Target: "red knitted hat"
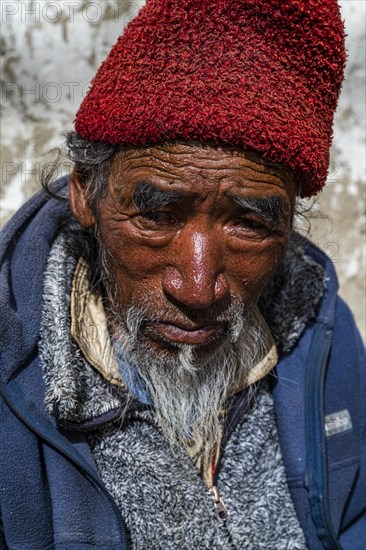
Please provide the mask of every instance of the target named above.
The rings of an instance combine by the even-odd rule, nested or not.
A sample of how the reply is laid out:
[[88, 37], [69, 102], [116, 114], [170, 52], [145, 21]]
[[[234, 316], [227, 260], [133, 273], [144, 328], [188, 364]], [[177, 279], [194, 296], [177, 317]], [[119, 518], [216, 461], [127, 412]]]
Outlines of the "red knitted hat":
[[234, 145], [257, 152], [271, 161], [280, 163], [292, 171], [302, 185], [302, 196], [313, 196], [324, 186], [327, 174], [333, 118], [342, 81], [345, 61], [344, 30], [336, 0], [148, 0], [137, 17], [129, 24], [98, 71], [76, 116], [75, 129], [84, 139], [128, 146], [142, 146], [175, 140], [204, 141]]

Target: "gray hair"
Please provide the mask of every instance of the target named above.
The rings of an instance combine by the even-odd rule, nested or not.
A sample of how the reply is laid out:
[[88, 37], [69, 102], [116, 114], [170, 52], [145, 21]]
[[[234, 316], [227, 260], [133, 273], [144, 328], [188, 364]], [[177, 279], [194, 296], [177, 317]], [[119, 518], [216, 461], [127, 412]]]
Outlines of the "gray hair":
[[[96, 212], [96, 206], [99, 199], [105, 195], [106, 185], [115, 156], [121, 149], [119, 145], [114, 145], [103, 142], [93, 142], [83, 139], [79, 134], [74, 131], [69, 131], [66, 136], [66, 149], [68, 158], [74, 163], [74, 168], [80, 178], [84, 181], [86, 189], [86, 193], [95, 214]], [[60, 198], [55, 192], [52, 185], [54, 177], [58, 169], [61, 152], [57, 150], [58, 155], [55, 161], [42, 172], [42, 187], [48, 194], [54, 197]]]

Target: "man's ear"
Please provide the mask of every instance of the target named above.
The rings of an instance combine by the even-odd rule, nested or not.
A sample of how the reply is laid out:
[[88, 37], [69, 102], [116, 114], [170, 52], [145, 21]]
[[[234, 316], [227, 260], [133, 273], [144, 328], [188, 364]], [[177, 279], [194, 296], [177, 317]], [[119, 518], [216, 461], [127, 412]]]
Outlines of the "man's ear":
[[75, 170], [74, 170], [70, 176], [69, 193], [70, 207], [74, 216], [81, 225], [85, 228], [89, 228], [95, 225], [95, 218], [87, 197], [84, 183]]

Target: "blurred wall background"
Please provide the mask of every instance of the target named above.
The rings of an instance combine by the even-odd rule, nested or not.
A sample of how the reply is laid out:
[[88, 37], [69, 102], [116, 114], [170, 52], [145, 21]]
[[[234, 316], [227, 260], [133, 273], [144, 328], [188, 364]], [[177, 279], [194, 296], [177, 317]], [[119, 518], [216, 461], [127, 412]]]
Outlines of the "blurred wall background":
[[[137, 14], [144, 1], [108, 0], [1, 0], [1, 35], [0, 48], [2, 75], [1, 92], [1, 222], [5, 223], [14, 211], [40, 187], [40, 169], [52, 159], [47, 153], [53, 148], [62, 147], [64, 133], [72, 127], [74, 115], [88, 87], [89, 82], [126, 24]], [[313, 206], [313, 212], [327, 213], [328, 219], [316, 216], [311, 222], [311, 238], [332, 257], [339, 275], [341, 292], [353, 310], [364, 338], [366, 333], [365, 324], [366, 301], [365, 296], [365, 115], [365, 2], [361, 0], [341, 0], [340, 4], [348, 35], [347, 42], [349, 57], [343, 91], [335, 121], [334, 142], [327, 186]], [[65, 159], [61, 162], [59, 175], [70, 170], [69, 162]]]

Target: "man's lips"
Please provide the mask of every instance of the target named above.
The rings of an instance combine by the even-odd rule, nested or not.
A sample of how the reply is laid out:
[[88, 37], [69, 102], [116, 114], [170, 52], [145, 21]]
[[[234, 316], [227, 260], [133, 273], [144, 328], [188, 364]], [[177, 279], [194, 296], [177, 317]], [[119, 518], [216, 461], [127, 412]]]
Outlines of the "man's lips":
[[154, 332], [159, 334], [164, 337], [165, 340], [169, 340], [176, 343], [195, 345], [203, 344], [210, 340], [213, 336], [222, 331], [224, 327], [224, 323], [214, 322], [209, 324], [192, 327], [179, 326], [177, 325], [165, 322], [155, 322], [153, 325]]

